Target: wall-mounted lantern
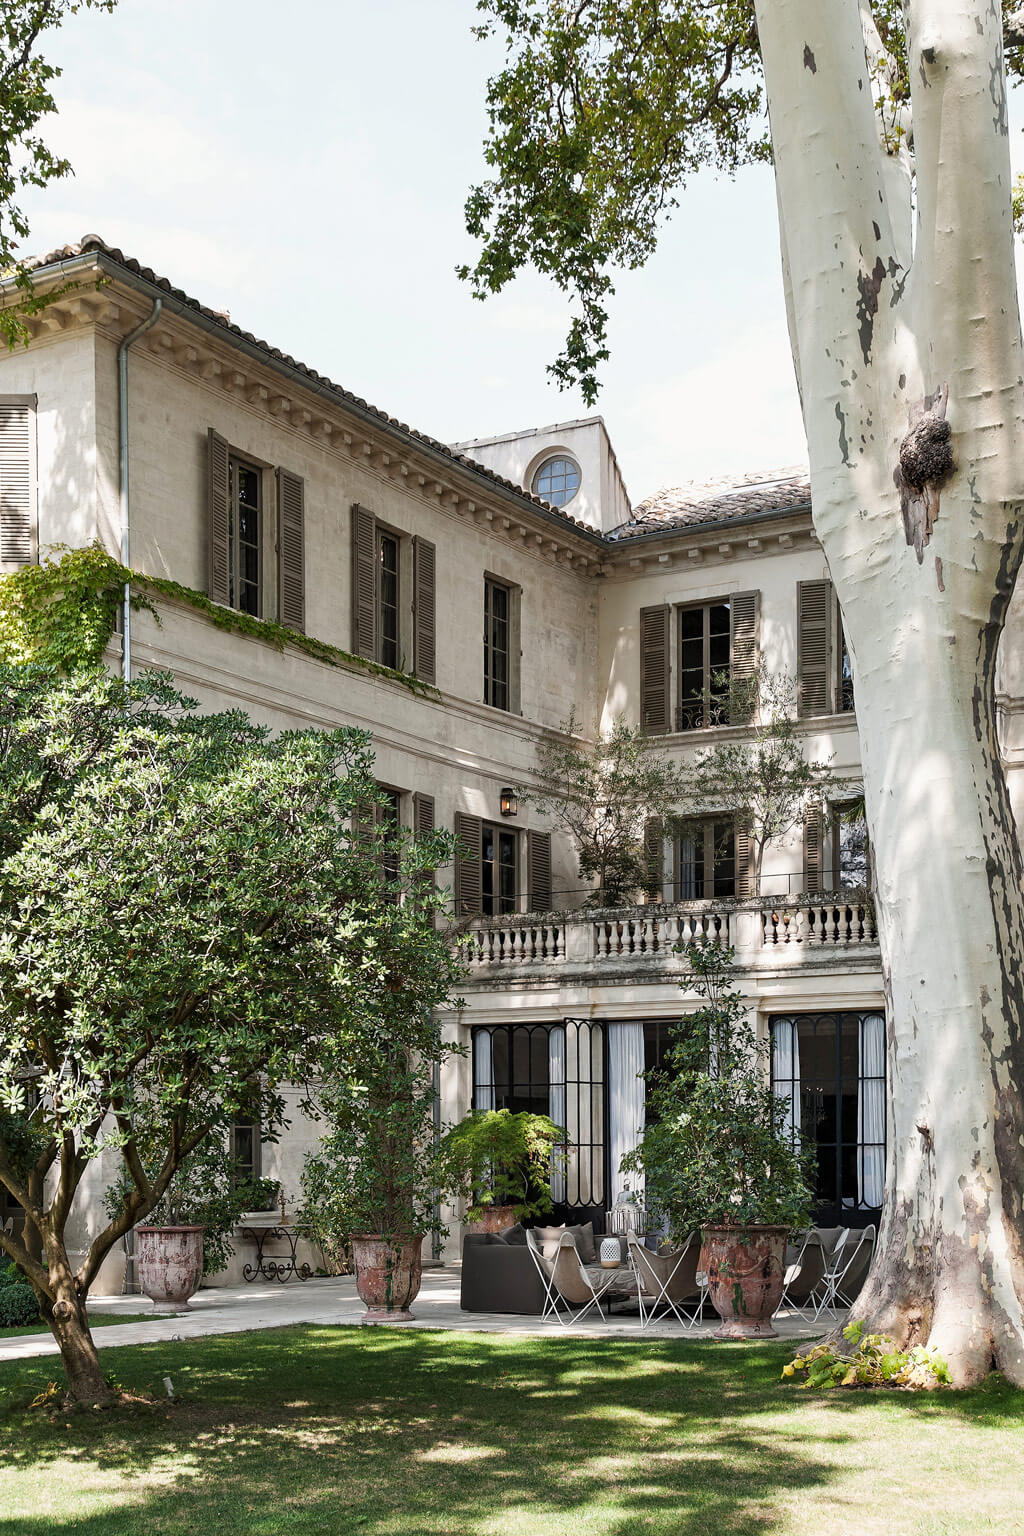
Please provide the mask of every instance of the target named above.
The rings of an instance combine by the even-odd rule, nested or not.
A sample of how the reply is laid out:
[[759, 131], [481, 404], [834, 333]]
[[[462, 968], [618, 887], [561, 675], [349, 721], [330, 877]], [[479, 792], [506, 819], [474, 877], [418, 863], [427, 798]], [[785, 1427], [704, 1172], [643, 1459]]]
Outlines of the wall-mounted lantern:
[[518, 799], [513, 787], [501, 788], [500, 797], [500, 812], [503, 817], [516, 817], [518, 813]]

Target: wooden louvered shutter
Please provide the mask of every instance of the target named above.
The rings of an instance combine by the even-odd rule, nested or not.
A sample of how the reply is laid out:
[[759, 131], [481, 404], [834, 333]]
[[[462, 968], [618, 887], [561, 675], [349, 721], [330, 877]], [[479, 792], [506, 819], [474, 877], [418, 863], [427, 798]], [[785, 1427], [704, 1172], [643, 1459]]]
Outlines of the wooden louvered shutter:
[[832, 583], [826, 579], [797, 582], [797, 717], [806, 718], [829, 713], [831, 706], [829, 679], [829, 640], [830, 618], [833, 605]]
[[671, 727], [670, 609], [668, 604], [640, 609], [640, 703], [641, 729], [648, 734], [665, 734]]
[[528, 857], [529, 910], [534, 913], [543, 913], [552, 909], [551, 833], [531, 830], [527, 833]]
[[34, 563], [38, 557], [38, 539], [35, 410], [31, 401], [0, 402], [0, 564], [7, 566]]
[[351, 821], [353, 836], [356, 841], [362, 845], [367, 845], [372, 841], [377, 818], [377, 807], [374, 801], [364, 800], [356, 803], [353, 809]]
[[824, 838], [824, 820], [821, 807], [818, 803], [811, 803], [805, 808], [803, 827], [803, 880], [804, 892], [810, 894], [820, 894], [823, 889]]
[[736, 896], [740, 899], [748, 899], [756, 895], [755, 884], [755, 850], [749, 827], [743, 821], [737, 821], [734, 830], [735, 883]]
[[759, 617], [760, 595], [757, 591], [734, 593], [730, 599], [730, 683], [737, 691], [736, 719], [731, 722], [737, 725], [751, 720], [756, 704], [754, 690], [759, 658]]
[[356, 504], [352, 508], [352, 564], [353, 568], [352, 591], [353, 636], [352, 649], [355, 654], [372, 660], [376, 659], [377, 644], [376, 633], [376, 521], [372, 512]]
[[435, 588], [435, 544], [417, 535], [413, 541], [413, 669], [417, 677], [428, 683], [435, 683], [435, 615], [436, 611]]
[[644, 828], [644, 848], [647, 877], [647, 889], [652, 898], [660, 901], [663, 897], [664, 865], [664, 829], [662, 821], [657, 818], [648, 818]]
[[211, 426], [208, 432], [208, 595], [212, 601], [225, 605], [230, 603], [230, 559], [229, 472], [229, 445]]
[[[416, 791], [413, 796], [413, 831], [417, 841], [435, 830], [435, 802], [433, 796]], [[431, 893], [434, 888], [434, 870], [423, 871], [420, 878], [424, 892]]]
[[461, 846], [456, 853], [454, 890], [455, 912], [458, 917], [478, 915], [482, 908], [481, 872], [482, 850], [482, 824], [480, 818], [463, 813], [455, 813], [455, 834]]
[[304, 580], [304, 479], [280, 467], [277, 471], [278, 493], [278, 550], [279, 618], [283, 625], [301, 633], [305, 627]]

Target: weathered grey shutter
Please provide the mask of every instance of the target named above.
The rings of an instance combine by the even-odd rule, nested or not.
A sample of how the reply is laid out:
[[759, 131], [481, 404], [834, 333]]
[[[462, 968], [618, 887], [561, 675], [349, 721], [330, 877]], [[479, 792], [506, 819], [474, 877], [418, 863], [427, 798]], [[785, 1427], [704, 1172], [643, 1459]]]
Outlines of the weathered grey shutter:
[[352, 551], [353, 561], [352, 600], [353, 632], [352, 649], [355, 654], [370, 659], [376, 659], [376, 521], [373, 513], [355, 503], [352, 508]]
[[211, 427], [208, 432], [208, 595], [212, 601], [226, 605], [230, 602], [229, 572], [230, 568], [229, 467], [229, 444]]
[[824, 823], [821, 806], [813, 802], [805, 808], [803, 827], [803, 883], [805, 894], [820, 894], [823, 889]]
[[831, 709], [838, 712], [843, 710], [844, 679], [843, 674], [844, 636], [842, 614], [838, 599], [833, 587], [830, 609], [830, 634], [832, 653], [831, 665], [832, 681], [832, 692]]
[[416, 676], [427, 683], [435, 683], [435, 544], [417, 535], [413, 541], [413, 665]]
[[661, 900], [663, 896], [664, 866], [664, 826], [659, 818], [650, 818], [645, 822], [644, 833], [644, 848], [647, 876], [647, 892], [656, 900]]
[[[433, 796], [416, 791], [413, 796], [413, 831], [417, 841], [435, 830], [435, 802]], [[427, 870], [422, 873], [421, 884], [426, 893], [432, 892], [434, 887], [434, 870]]]
[[463, 813], [455, 813], [455, 834], [461, 846], [456, 852], [455, 865], [454, 896], [456, 916], [472, 916], [480, 913], [482, 906], [481, 871], [482, 853], [482, 823], [480, 818]]
[[831, 707], [829, 680], [829, 621], [833, 604], [832, 585], [827, 578], [797, 582], [797, 709], [799, 717], [804, 718], [827, 714]]
[[640, 710], [642, 730], [648, 734], [663, 734], [671, 729], [670, 609], [668, 604], [640, 609]]
[[301, 633], [305, 627], [304, 586], [304, 480], [300, 476], [280, 467], [277, 471], [279, 525], [278, 532], [279, 619], [282, 624]]
[[372, 841], [377, 819], [377, 804], [370, 800], [364, 800], [356, 803], [352, 813], [352, 830], [354, 839], [359, 843], [365, 846]]
[[35, 412], [31, 402], [0, 403], [0, 563], [7, 565], [22, 565], [35, 562], [38, 556], [37, 486], [35, 454]]
[[527, 836], [528, 856], [529, 907], [530, 912], [547, 912], [552, 908], [551, 833], [529, 830]]
[[741, 821], [737, 821], [734, 830], [735, 887], [737, 899], [748, 899], [756, 895], [755, 862], [755, 850], [749, 828]]
[[733, 594], [730, 599], [730, 683], [737, 692], [735, 708], [736, 719], [731, 723], [744, 723], [752, 717], [756, 701], [753, 695], [753, 686], [757, 672], [759, 649], [759, 591], [750, 591]]

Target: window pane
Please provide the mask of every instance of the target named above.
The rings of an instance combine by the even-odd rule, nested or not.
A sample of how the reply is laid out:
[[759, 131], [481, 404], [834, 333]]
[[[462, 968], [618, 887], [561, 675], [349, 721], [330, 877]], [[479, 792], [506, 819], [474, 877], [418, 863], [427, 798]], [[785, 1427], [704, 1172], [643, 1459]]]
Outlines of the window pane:
[[733, 822], [717, 822], [712, 825], [712, 834], [714, 854], [714, 877], [712, 894], [716, 897], [731, 897], [735, 895], [735, 838]]
[[544, 463], [534, 477], [532, 490], [551, 505], [558, 507], [565, 505], [574, 496], [580, 485], [580, 473], [578, 467], [573, 461], [563, 458], [552, 458]]

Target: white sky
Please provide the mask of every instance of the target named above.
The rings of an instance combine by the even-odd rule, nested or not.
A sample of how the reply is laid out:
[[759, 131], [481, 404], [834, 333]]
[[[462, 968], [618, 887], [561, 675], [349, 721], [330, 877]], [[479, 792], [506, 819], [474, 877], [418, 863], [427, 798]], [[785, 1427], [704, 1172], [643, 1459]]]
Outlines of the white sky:
[[[46, 40], [45, 55], [65, 70], [55, 90], [61, 115], [43, 124], [47, 141], [74, 163], [75, 177], [24, 199], [36, 252], [95, 232], [212, 307], [230, 309], [233, 320], [414, 427], [449, 442], [589, 415], [578, 394], [558, 392], [545, 373], [567, 325], [565, 300], [532, 273], [483, 305], [453, 276], [456, 264], [474, 255], [461, 218], [466, 191], [482, 173], [485, 79], [499, 55], [471, 37], [474, 0], [307, 0], [290, 8], [278, 0], [122, 0], [113, 14], [82, 12]], [[786, 333], [771, 171], [754, 167], [732, 181], [703, 177], [691, 184], [647, 269], [620, 277], [611, 307], [610, 358], [599, 402], [633, 500], [681, 480], [802, 462], [805, 450]]]

